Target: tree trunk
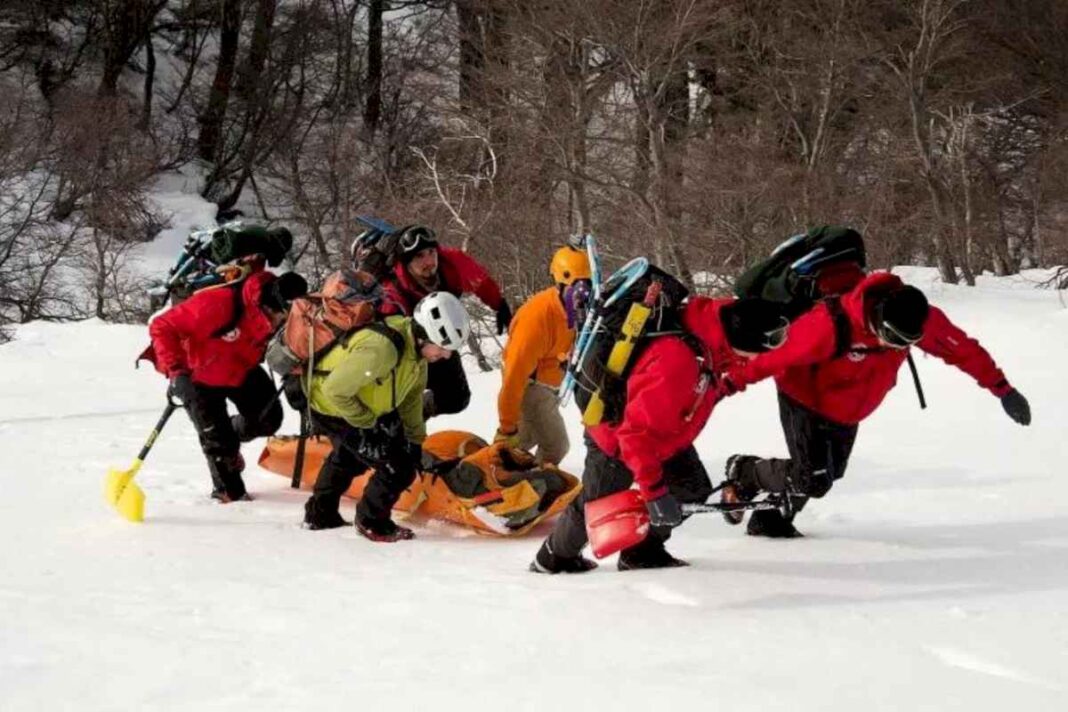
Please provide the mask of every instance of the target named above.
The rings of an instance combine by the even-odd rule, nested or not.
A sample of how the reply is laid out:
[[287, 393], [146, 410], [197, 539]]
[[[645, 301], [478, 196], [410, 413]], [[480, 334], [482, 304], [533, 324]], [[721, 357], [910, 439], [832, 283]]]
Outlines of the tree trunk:
[[218, 155], [223, 125], [232, 87], [236, 63], [240, 33], [242, 4], [240, 0], [222, 0], [222, 11], [219, 54], [216, 66], [216, 71], [206, 109], [199, 119], [200, 131], [198, 138], [198, 154], [203, 160], [212, 161]]
[[483, 94], [482, 85], [485, 66], [485, 58], [482, 48], [482, 39], [478, 13], [473, 0], [457, 0], [456, 7], [459, 35], [459, 54], [460, 58], [459, 75], [459, 95], [461, 111], [465, 113], [472, 111], [475, 107], [481, 104]]
[[383, 15], [385, 4], [384, 0], [370, 0], [368, 11], [369, 15], [367, 58], [367, 69], [365, 89], [366, 99], [364, 110], [364, 121], [369, 133], [373, 136], [377, 131], [381, 121], [382, 105], [383, 51]]
[[136, 50], [146, 39], [150, 32], [152, 22], [164, 3], [141, 0], [120, 0], [114, 3], [106, 3], [102, 25], [103, 45], [103, 68], [98, 92], [99, 96], [114, 96], [117, 92], [117, 84], [123, 70]]
[[264, 69], [270, 54], [271, 36], [278, 0], [256, 0], [256, 13], [246, 61], [242, 66], [236, 91], [237, 95], [247, 107], [260, 106], [266, 99], [263, 89], [266, 85]]
[[153, 90], [156, 68], [156, 62], [151, 33], [145, 37], [144, 43], [146, 58], [146, 62], [143, 97], [142, 113], [138, 126], [142, 131], [148, 131], [151, 124], [153, 97]]

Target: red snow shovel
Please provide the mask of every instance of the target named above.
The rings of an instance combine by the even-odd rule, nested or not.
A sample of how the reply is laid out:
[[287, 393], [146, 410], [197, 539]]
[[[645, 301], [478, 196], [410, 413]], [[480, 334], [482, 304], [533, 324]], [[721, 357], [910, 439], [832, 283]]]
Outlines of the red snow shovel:
[[595, 557], [600, 559], [642, 542], [646, 537], [650, 528], [650, 519], [643, 499], [637, 490], [628, 489], [586, 503], [585, 512], [587, 532], [592, 551]]
[[155, 427], [149, 436], [132, 466], [126, 470], [113, 469], [108, 472], [105, 482], [105, 499], [125, 518], [133, 522], [142, 522], [143, 518], [145, 497], [143, 491], [133, 480], [166, 423], [175, 410], [180, 406], [169, 399], [167, 405]]

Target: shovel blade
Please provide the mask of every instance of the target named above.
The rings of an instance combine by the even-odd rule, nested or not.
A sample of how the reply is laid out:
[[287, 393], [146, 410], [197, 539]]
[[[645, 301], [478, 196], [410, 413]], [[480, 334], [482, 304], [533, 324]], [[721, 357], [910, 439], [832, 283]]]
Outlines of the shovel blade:
[[592, 552], [596, 558], [600, 559], [640, 543], [646, 538], [650, 529], [650, 520], [644, 501], [636, 490], [624, 490], [607, 496], [587, 502], [585, 506], [587, 533]]
[[140, 467], [141, 462], [136, 462], [132, 468], [123, 471], [117, 470], [109, 471], [105, 481], [105, 500], [118, 511], [120, 515], [132, 522], [143, 522], [145, 497], [143, 492], [133, 479]]

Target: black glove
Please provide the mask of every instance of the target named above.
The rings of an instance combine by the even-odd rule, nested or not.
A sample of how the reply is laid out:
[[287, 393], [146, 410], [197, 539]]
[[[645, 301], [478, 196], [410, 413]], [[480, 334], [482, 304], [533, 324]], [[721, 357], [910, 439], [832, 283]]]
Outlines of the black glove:
[[668, 493], [646, 503], [650, 517], [650, 521], [653, 526], [660, 526], [675, 527], [682, 523], [683, 519], [683, 514], [680, 505], [673, 495]]
[[170, 399], [178, 402], [183, 406], [187, 405], [194, 400], [196, 391], [189, 373], [185, 372], [181, 372], [171, 377], [167, 395]]
[[1031, 420], [1031, 412], [1027, 399], [1014, 388], [1001, 398], [1001, 403], [1003, 408], [1010, 418], [1019, 424], [1026, 426], [1030, 424]]
[[512, 319], [512, 311], [506, 300], [502, 299], [501, 303], [496, 312], [496, 317], [497, 335], [500, 336], [504, 334], [508, 327]]

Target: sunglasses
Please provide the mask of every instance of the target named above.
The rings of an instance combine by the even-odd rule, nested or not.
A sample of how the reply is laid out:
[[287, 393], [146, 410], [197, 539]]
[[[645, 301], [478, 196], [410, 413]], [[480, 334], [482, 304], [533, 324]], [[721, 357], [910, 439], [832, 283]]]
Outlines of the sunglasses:
[[787, 338], [789, 329], [789, 321], [784, 317], [780, 317], [780, 325], [768, 331], [763, 332], [762, 346], [768, 350], [773, 350], [782, 346], [785, 342]]
[[922, 338], [922, 334], [917, 336], [912, 336], [906, 335], [897, 329], [889, 322], [883, 321], [877, 332], [879, 339], [886, 345], [892, 348], [901, 350], [906, 349], [915, 344]]

